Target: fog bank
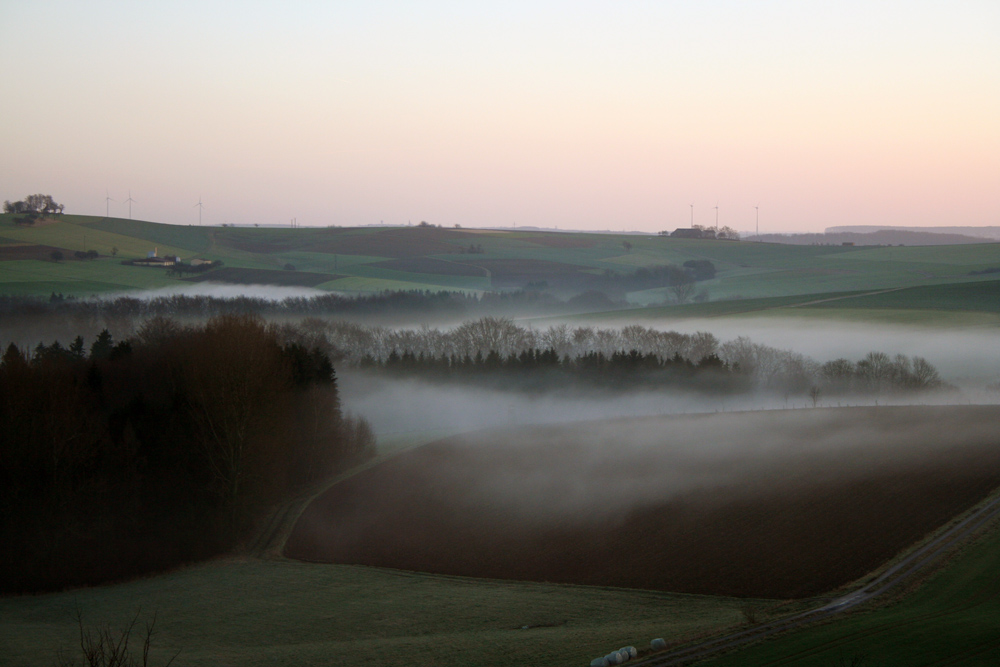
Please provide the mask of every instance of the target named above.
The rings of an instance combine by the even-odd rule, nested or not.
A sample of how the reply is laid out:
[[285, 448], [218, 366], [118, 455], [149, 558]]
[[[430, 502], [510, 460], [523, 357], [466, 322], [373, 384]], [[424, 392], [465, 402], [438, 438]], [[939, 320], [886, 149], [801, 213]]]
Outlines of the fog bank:
[[[392, 379], [370, 375], [361, 371], [346, 369], [338, 373], [343, 405], [348, 411], [366, 416], [379, 437], [398, 436], [428, 431], [463, 432], [495, 427], [561, 423], [619, 417], [813, 408], [811, 399], [758, 392], [734, 396], [708, 396], [681, 392], [647, 391], [584, 394], [565, 392], [540, 395], [498, 390], [466, 385], [451, 385], [426, 382], [416, 379]], [[919, 404], [930, 405], [1000, 404], [1000, 392], [971, 391], [924, 392], [918, 396], [839, 396], [828, 399], [820, 396], [817, 407], [874, 406]]]
[[930, 360], [948, 382], [979, 385], [1000, 380], [1000, 326], [955, 327], [881, 324], [791, 317], [734, 317], [681, 320], [660, 323], [648, 322], [643, 324], [661, 331], [674, 331], [687, 334], [709, 332], [721, 340], [730, 340], [742, 336], [778, 349], [790, 350], [821, 361], [839, 358], [857, 359], [874, 350], [923, 357]]

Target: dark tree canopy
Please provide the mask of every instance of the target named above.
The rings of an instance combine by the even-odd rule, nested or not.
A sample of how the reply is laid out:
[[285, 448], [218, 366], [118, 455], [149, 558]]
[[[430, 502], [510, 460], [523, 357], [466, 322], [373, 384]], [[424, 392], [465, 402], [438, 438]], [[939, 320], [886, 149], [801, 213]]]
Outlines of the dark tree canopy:
[[334, 369], [328, 356], [314, 347], [282, 343], [274, 330], [252, 315], [228, 315], [214, 318], [202, 327], [184, 327], [164, 320], [148, 322], [133, 338], [116, 342], [105, 329], [87, 349], [86, 340], [78, 336], [67, 348], [58, 342], [38, 346], [31, 354], [10, 343], [0, 358], [0, 593], [58, 590], [66, 586], [101, 582], [159, 570], [226, 551], [249, 537], [268, 510], [300, 490], [373, 455], [372, 429], [361, 419], [342, 414]]
[[33, 224], [37, 218], [49, 215], [58, 215], [63, 212], [64, 206], [55, 202], [50, 195], [40, 194], [32, 194], [19, 201], [12, 202], [8, 200], [4, 202], [4, 213], [23, 215], [17, 222], [22, 223]]

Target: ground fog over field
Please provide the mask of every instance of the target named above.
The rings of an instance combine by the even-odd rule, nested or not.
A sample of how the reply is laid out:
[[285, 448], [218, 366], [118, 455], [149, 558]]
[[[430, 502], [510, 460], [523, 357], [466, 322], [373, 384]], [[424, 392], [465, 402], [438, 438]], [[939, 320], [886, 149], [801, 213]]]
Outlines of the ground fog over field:
[[336, 485], [304, 512], [285, 552], [296, 558], [472, 576], [647, 588], [690, 593], [786, 598], [820, 594], [855, 580], [986, 495], [1000, 483], [1000, 408], [989, 406], [855, 408], [619, 419], [554, 426], [496, 429], [443, 440], [397, 456]]

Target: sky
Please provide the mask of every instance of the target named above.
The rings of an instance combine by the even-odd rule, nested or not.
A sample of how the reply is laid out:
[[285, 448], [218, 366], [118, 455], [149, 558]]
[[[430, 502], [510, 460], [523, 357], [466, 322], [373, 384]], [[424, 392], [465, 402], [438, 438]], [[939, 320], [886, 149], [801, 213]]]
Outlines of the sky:
[[200, 199], [204, 224], [276, 224], [296, 218], [300, 226], [430, 223], [462, 227], [528, 226], [652, 232], [684, 226], [694, 223], [754, 230], [758, 205], [761, 232], [816, 232], [833, 225], [1000, 225], [1000, 1], [687, 2], [382, 2], [61, 2], [0, 0], [0, 199], [16, 200], [35, 192], [50, 194], [71, 213], [127, 217], [130, 194], [133, 218], [197, 225]]

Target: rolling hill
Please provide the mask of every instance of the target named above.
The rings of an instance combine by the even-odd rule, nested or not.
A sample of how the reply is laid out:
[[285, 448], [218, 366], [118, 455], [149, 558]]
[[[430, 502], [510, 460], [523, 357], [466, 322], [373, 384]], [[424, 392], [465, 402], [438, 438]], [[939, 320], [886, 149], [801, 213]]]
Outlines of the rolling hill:
[[[711, 260], [717, 276], [697, 283], [694, 296], [701, 306], [759, 299], [777, 299], [837, 293], [867, 294], [901, 288], [904, 292], [854, 299], [853, 308], [884, 308], [889, 300], [901, 307], [916, 307], [926, 295], [938, 307], [941, 300], [964, 309], [990, 310], [999, 284], [994, 273], [972, 273], [1000, 268], [1000, 244], [915, 247], [791, 246], [779, 244], [682, 239], [657, 236], [488, 230], [431, 227], [305, 228], [294, 229], [180, 226], [112, 218], [66, 215], [28, 227], [15, 225], [11, 215], [0, 216], [0, 294], [46, 296], [53, 292], [76, 296], [167, 287], [182, 287], [194, 281], [301, 286], [355, 294], [408, 289], [476, 292], [534, 287], [565, 297], [594, 288], [624, 297], [634, 305], [661, 306], [674, 298], [663, 281], [635, 279], [635, 271], [693, 260]], [[121, 261], [143, 257], [155, 249], [162, 256], [221, 261], [224, 268], [193, 276], [170, 275], [164, 268], [125, 265]], [[97, 259], [77, 259], [75, 251], [97, 251]], [[972, 291], [978, 296], [963, 297], [968, 283], [981, 284]], [[53, 261], [52, 252], [60, 251], [65, 259]], [[938, 292], [919, 290], [943, 285]]]

